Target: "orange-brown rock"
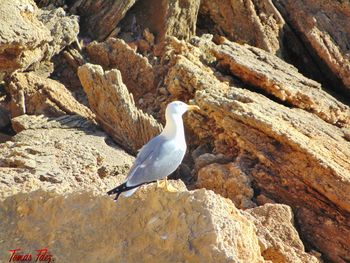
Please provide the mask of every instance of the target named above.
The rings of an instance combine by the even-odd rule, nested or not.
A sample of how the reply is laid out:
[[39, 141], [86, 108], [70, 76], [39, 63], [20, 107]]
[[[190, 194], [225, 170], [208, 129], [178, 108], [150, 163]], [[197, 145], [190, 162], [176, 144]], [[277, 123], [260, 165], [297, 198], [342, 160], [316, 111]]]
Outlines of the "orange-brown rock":
[[[349, 225], [350, 215], [350, 151], [349, 142], [345, 139], [343, 130], [331, 123], [337, 123], [337, 117], [346, 124], [348, 108], [319, 88], [310, 91], [305, 87], [295, 91], [296, 85], [303, 77], [295, 71], [288, 78], [280, 74], [273, 78], [269, 75], [270, 61], [266, 56], [261, 56], [260, 65], [257, 60], [251, 67], [246, 66], [245, 75], [240, 78], [244, 81], [248, 80], [245, 76], [260, 74], [263, 84], [283, 78], [285, 94], [293, 94], [294, 107], [287, 107], [278, 100], [272, 100], [268, 97], [255, 92], [259, 89], [248, 90], [251, 86], [234, 80], [201, 63], [209, 58], [203, 59], [205, 53], [187, 45], [176, 42], [174, 50], [168, 52], [170, 68], [166, 80], [175, 97], [190, 99], [194, 97], [195, 101], [202, 109], [200, 117], [195, 114], [189, 115], [186, 124], [202, 139], [213, 138], [214, 142], [221, 137], [226, 143], [225, 151], [239, 157], [236, 162], [243, 172], [253, 176], [253, 183], [265, 196], [290, 205], [295, 211], [295, 215], [303, 237], [327, 258], [336, 262], [345, 262], [350, 256], [349, 244], [350, 230]], [[315, 110], [306, 111], [297, 99], [309, 97]], [[238, 52], [236, 61], [243, 61], [245, 52]], [[225, 57], [235, 56], [230, 51], [226, 50]], [[238, 50], [246, 50], [247, 47], [236, 45]], [[300, 84], [313, 82], [305, 78]], [[293, 72], [293, 67], [288, 67], [289, 71]], [[263, 81], [271, 77], [271, 81]], [[279, 64], [274, 64], [276, 69]], [[198, 43], [198, 39], [192, 43]]]
[[118, 0], [114, 1], [92, 0], [80, 0], [69, 3], [69, 11], [80, 16], [82, 20], [82, 28], [83, 32], [93, 39], [100, 41], [105, 40], [116, 28], [118, 24], [122, 19], [125, 15], [128, 10], [132, 7], [136, 0]]
[[306, 110], [314, 113], [321, 118], [328, 122], [342, 126], [345, 125], [350, 125], [350, 111], [349, 107], [340, 102], [323, 90], [320, 84], [303, 76], [295, 67], [268, 53], [256, 48], [248, 46], [243, 46], [226, 40], [222, 45], [213, 46], [213, 52], [220, 66], [229, 70], [231, 74], [242, 80], [246, 83], [254, 86], [284, 102], [292, 106]]
[[[332, 81], [332, 89], [337, 90], [342, 86], [350, 90], [350, 62], [349, 49], [350, 29], [349, 25], [350, 21], [350, 6], [348, 1], [296, 0], [274, 0], [274, 2], [285, 19], [302, 40], [307, 49], [314, 57], [324, 74]], [[337, 79], [340, 83], [338, 85]]]
[[91, 110], [77, 101], [65, 87], [65, 86], [54, 80], [42, 77], [32, 72], [30, 73], [13, 73], [7, 82], [6, 88], [11, 97], [10, 108], [12, 118], [23, 114], [36, 115], [45, 114], [43, 115], [54, 117], [65, 115], [72, 115], [76, 114], [90, 119], [94, 119], [94, 115]]
[[214, 192], [232, 200], [236, 207], [242, 209], [247, 208], [251, 208], [255, 206], [251, 199], [253, 198], [254, 192], [251, 186], [251, 179], [238, 168], [234, 163], [222, 164], [213, 163], [204, 167], [199, 170], [195, 188], [204, 188], [209, 190], [213, 190]]
[[[283, 45], [281, 35], [285, 26], [285, 21], [274, 6], [271, 1], [265, 0], [229, 1], [231, 0], [205, 0], [201, 2], [200, 10], [201, 16], [208, 16], [215, 24], [213, 30], [224, 35], [231, 40], [241, 43], [246, 43], [261, 48], [274, 54], [279, 53], [284, 49]], [[207, 27], [211, 24], [207, 22], [202, 26]]]
[[180, 39], [189, 39], [195, 35], [197, 18], [200, 2], [199, 0], [145, 0], [143, 1], [139, 1], [134, 5], [132, 14], [129, 15], [135, 17], [130, 20], [135, 20], [138, 25], [145, 29], [148, 28], [153, 33], [155, 33], [156, 39], [156, 43], [161, 43], [169, 36], [174, 36]]
[[78, 75], [84, 89], [87, 94], [90, 106], [96, 115], [98, 122], [109, 135], [119, 144], [129, 151], [135, 153], [153, 137], [160, 133], [162, 126], [152, 117], [136, 107], [133, 97], [129, 92], [122, 80], [121, 74], [116, 68], [109, 71], [104, 71], [101, 66], [90, 64], [86, 64], [78, 68]]
[[115, 68], [119, 70], [122, 76], [124, 82], [128, 89], [133, 95], [137, 102], [145, 93], [155, 91], [155, 78], [153, 68], [145, 57], [136, 53], [130, 46], [120, 39], [109, 38], [109, 39], [102, 43], [92, 42], [86, 48], [88, 54], [92, 62], [93, 63], [101, 65], [105, 70], [109, 70]]
[[[205, 190], [187, 191], [183, 184], [177, 186], [178, 192], [171, 193], [161, 189], [156, 189], [155, 184], [141, 188], [130, 198], [120, 198], [117, 203], [104, 196], [96, 196], [90, 193], [77, 193], [62, 195], [40, 191], [27, 194], [19, 194], [11, 197], [0, 203], [0, 234], [1, 238], [0, 249], [5, 252], [10, 248], [25, 247], [28, 251], [33, 251], [39, 247], [48, 247], [56, 262], [95, 262], [99, 261], [108, 262], [140, 262], [140, 258], [145, 262], [204, 262], [234, 263], [243, 262], [257, 263], [264, 261], [261, 255], [255, 228], [253, 223], [249, 220], [228, 200]], [[1, 260], [7, 261], [9, 254], [1, 253]]]
[[294, 220], [292, 211], [289, 206], [278, 204], [266, 204], [266, 205], [246, 210], [245, 209], [245, 214], [249, 219], [253, 221], [257, 229], [257, 235], [258, 237], [262, 255], [265, 260], [270, 260], [271, 262], [298, 263], [311, 262], [316, 263], [321, 261], [315, 257], [305, 252], [304, 246], [294, 226]]

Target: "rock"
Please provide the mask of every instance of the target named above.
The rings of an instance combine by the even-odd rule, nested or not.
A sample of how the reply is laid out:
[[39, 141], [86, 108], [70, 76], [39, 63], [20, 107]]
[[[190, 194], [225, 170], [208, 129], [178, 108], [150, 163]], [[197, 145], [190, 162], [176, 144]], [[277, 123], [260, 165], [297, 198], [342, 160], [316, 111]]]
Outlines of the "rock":
[[[96, 193], [104, 193], [122, 181], [132, 163], [133, 158], [127, 154], [110, 141], [106, 135], [95, 127], [79, 124], [74, 127], [74, 116], [71, 117], [70, 128], [68, 122], [68, 115], [65, 119], [59, 118], [44, 125], [44, 121], [39, 122], [37, 116], [26, 116], [27, 122], [34, 124], [30, 130], [24, 130], [19, 133], [10, 141], [0, 144], [0, 200], [19, 192], [25, 193], [40, 189], [54, 191], [60, 193], [72, 192], [89, 189]], [[102, 169], [108, 170], [108, 174], [102, 179], [98, 176], [98, 171]], [[25, 120], [24, 115], [14, 119], [21, 118], [23, 124]], [[61, 126], [57, 125], [60, 121], [64, 122]], [[115, 174], [121, 175], [116, 178]]]
[[94, 115], [89, 108], [79, 103], [64, 86], [57, 81], [42, 77], [32, 72], [30, 73], [13, 73], [7, 82], [6, 89], [11, 96], [11, 101], [10, 106], [11, 112], [11, 116], [14, 117], [24, 114], [35, 115], [43, 114], [49, 117], [56, 117], [68, 114], [72, 115], [76, 114], [92, 120], [94, 119]]
[[257, 206], [250, 200], [254, 197], [254, 192], [251, 186], [251, 179], [238, 168], [234, 163], [222, 164], [213, 163], [204, 167], [199, 170], [198, 174], [198, 178], [196, 184], [196, 188], [204, 188], [208, 190], [212, 190], [216, 193], [224, 197], [231, 199], [237, 208], [243, 209], [247, 208], [251, 208]]
[[8, 74], [18, 69], [22, 71], [28, 69], [29, 67], [36, 68], [40, 67], [39, 64], [47, 64], [52, 57], [76, 39], [79, 29], [77, 17], [71, 16], [67, 17], [63, 9], [58, 9], [49, 11], [39, 10], [33, 0], [25, 0], [15, 1], [5, 0], [0, 2], [0, 11], [3, 23], [0, 30], [0, 72], [4, 72]]
[[[349, 143], [342, 136], [341, 129], [325, 122], [314, 115], [298, 109], [290, 109], [274, 102], [261, 95], [242, 89], [233, 88], [229, 91], [197, 91], [196, 96], [196, 103], [216, 121], [217, 127], [225, 130], [226, 136], [236, 138], [239, 148], [247, 152], [256, 159], [251, 162], [240, 162], [239, 166], [253, 176], [255, 184], [261, 191], [274, 199], [292, 206], [296, 211], [297, 220], [304, 237], [312, 244], [329, 258], [337, 262], [342, 262], [341, 259], [350, 256], [348, 249], [344, 249], [348, 241], [346, 237], [350, 235], [350, 229], [347, 223], [350, 202], [348, 193], [350, 189], [349, 172], [350, 148], [343, 146]], [[189, 121], [189, 125], [196, 122]]]
[[47, 117], [43, 115], [27, 115], [25, 114], [11, 119], [12, 126], [15, 132], [18, 133], [24, 130], [31, 130], [42, 129], [63, 128], [61, 129], [68, 128], [97, 129], [97, 125], [93, 122], [92, 122], [85, 118], [79, 115], [65, 115], [58, 117]]
[[[333, 82], [332, 89], [337, 90], [342, 87], [350, 90], [350, 74], [349, 76], [350, 66], [349, 48], [350, 30], [349, 28], [350, 18], [349, 14], [350, 10], [350, 6], [348, 2], [344, 1], [325, 1], [315, 0], [311, 1], [299, 0], [273, 0], [274, 3], [289, 24], [298, 35], [303, 42], [307, 49], [314, 57], [324, 74]], [[302, 17], [305, 19], [300, 19]]]
[[139, 25], [145, 29], [147, 28], [156, 35], [156, 43], [162, 44], [167, 36], [173, 36], [179, 39], [186, 39], [186, 40], [195, 35], [196, 29], [196, 24], [200, 1], [198, 0], [146, 0], [142, 1], [138, 1], [133, 8], [133, 12], [129, 15], [135, 18], [128, 20], [134, 20]]
[[[292, 101], [295, 107], [287, 107], [279, 100], [275, 100], [258, 93], [256, 89], [248, 90], [249, 86], [233, 80], [225, 81], [219, 80], [220, 76], [216, 70], [205, 65], [201, 61], [205, 62], [199, 49], [186, 45], [181, 48], [177, 46], [167, 52], [169, 69], [166, 82], [174, 97], [182, 98], [186, 101], [193, 98], [202, 110], [200, 114], [190, 114], [186, 120], [186, 126], [202, 140], [212, 139], [215, 147], [218, 139], [225, 142], [223, 150], [214, 147], [213, 151], [229, 154], [231, 150], [233, 157], [237, 157], [236, 162], [243, 172], [252, 176], [254, 185], [262, 194], [279, 202], [287, 204], [293, 208], [302, 236], [328, 259], [337, 262], [342, 262], [350, 257], [350, 252], [348, 248], [350, 232], [349, 223], [350, 201], [348, 193], [350, 192], [350, 147], [341, 128], [331, 124], [338, 120], [348, 120], [347, 107], [340, 103], [318, 88], [312, 89], [314, 110], [310, 112], [299, 108], [298, 98], [305, 97], [309, 90], [299, 90]], [[295, 84], [303, 77], [295, 72], [289, 75], [291, 85], [286, 85], [286, 94], [294, 94]], [[345, 109], [344, 114], [337, 115], [331, 106], [321, 107], [323, 102], [342, 106], [337, 109]], [[262, 71], [260, 76], [262, 81], [270, 75]], [[257, 60], [250, 71], [248, 66], [246, 72], [254, 72]], [[237, 55], [237, 60], [243, 60], [243, 55]], [[263, 63], [264, 67], [269, 68], [268, 63]], [[272, 80], [280, 78], [279, 73]], [[324, 110], [325, 116], [320, 114]], [[244, 74], [241, 80], [245, 81]]]
[[2, 108], [0, 104], [0, 129], [1, 129], [7, 126], [10, 122], [9, 114], [8, 110], [4, 107], [3, 106]]
[[[190, 192], [186, 191], [184, 186], [177, 186], [179, 192], [171, 193], [158, 189], [153, 185], [140, 188], [131, 198], [120, 198], [117, 204], [107, 197], [94, 195], [90, 193], [75, 193], [63, 195], [39, 191], [28, 194], [19, 194], [11, 197], [0, 203], [0, 235], [6, 238], [0, 244], [0, 249], [6, 251], [13, 248], [22, 247], [29, 251], [49, 246], [49, 250], [53, 255], [56, 262], [78, 261], [91, 262], [101, 261], [106, 262], [139, 262], [141, 257], [143, 262], [154, 262], [155, 258], [160, 262], [265, 262], [260, 254], [260, 250], [253, 223], [240, 213], [229, 200], [219, 197], [210, 191], [200, 190]], [[2, 253], [1, 260], [7, 261], [10, 254]]]
[[[220, 31], [229, 39], [236, 42], [249, 44], [258, 47], [274, 54], [280, 53], [284, 49], [280, 36], [283, 32], [283, 28], [285, 27], [285, 22], [280, 14], [271, 1], [266, 0], [262, 1], [251, 0], [245, 1], [239, 1], [221, 0], [219, 1], [205, 0], [201, 2], [200, 10], [201, 16], [208, 16], [215, 24], [215, 28]], [[202, 26], [208, 26], [209, 23], [206, 23]]]
[[[222, 154], [217, 154], [217, 155], [209, 153], [204, 153], [199, 156], [194, 160], [195, 162], [193, 172], [194, 175], [197, 176], [198, 171], [204, 167], [209, 165], [213, 163], [226, 164], [232, 161], [232, 159]], [[194, 150], [192, 153], [192, 155], [194, 151], [195, 152]]]
[[71, 13], [75, 13], [81, 17], [82, 31], [88, 36], [92, 39], [97, 39], [95, 40], [101, 41], [105, 40], [110, 34], [114, 30], [125, 15], [128, 10], [132, 7], [136, 0], [128, 0], [106, 1], [98, 0], [100, 1], [92, 0], [77, 0], [79, 1], [70, 2], [68, 7]]
[[160, 133], [162, 126], [152, 117], [136, 107], [133, 98], [122, 81], [120, 72], [116, 69], [104, 72], [101, 66], [86, 64], [78, 68], [78, 75], [84, 89], [87, 94], [90, 106], [97, 116], [97, 120], [102, 127], [115, 141], [133, 154], [152, 138]]
[[[99, 64], [106, 70], [109, 70], [115, 68], [120, 71], [124, 82], [128, 89], [133, 95], [137, 102], [146, 92], [155, 92], [155, 78], [153, 68], [145, 57], [136, 53], [133, 49], [128, 46], [123, 40], [119, 39], [110, 38], [103, 43], [91, 42], [86, 48], [92, 63]], [[128, 64], [124, 62], [128, 60]], [[112, 50], [115, 52], [110, 52]]]
[[294, 220], [291, 208], [289, 206], [278, 204], [266, 204], [266, 205], [244, 210], [249, 219], [253, 221], [257, 229], [257, 235], [258, 237], [262, 255], [266, 261], [271, 259], [271, 262], [299, 263], [308, 262], [322, 262], [315, 257], [305, 252], [305, 249], [303, 244], [299, 237], [298, 233], [294, 227]]
[[330, 123], [342, 126], [350, 124], [350, 111], [349, 107], [343, 104], [324, 91], [319, 83], [305, 77], [298, 72], [297, 69], [274, 56], [268, 53], [256, 48], [248, 46], [243, 46], [232, 42], [226, 41], [220, 45], [213, 47], [213, 52], [221, 67], [227, 69], [235, 76], [247, 83], [256, 87], [293, 107], [297, 107], [314, 113], [319, 117]]

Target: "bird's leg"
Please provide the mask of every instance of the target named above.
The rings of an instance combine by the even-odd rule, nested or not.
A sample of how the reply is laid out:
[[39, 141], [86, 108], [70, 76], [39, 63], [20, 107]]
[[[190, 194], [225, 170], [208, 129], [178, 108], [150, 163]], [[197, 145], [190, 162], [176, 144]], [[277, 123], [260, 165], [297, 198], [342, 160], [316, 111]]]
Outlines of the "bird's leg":
[[165, 179], [165, 187], [168, 192], [177, 192], [179, 191], [175, 188], [169, 183], [168, 184], [167, 176]]

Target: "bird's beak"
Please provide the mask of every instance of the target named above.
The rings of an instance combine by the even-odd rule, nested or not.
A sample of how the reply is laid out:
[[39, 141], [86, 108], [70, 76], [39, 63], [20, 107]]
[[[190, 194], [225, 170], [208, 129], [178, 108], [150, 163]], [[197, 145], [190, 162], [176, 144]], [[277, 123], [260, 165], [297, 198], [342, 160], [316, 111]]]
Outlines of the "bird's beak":
[[200, 107], [196, 105], [189, 105], [187, 106], [188, 110], [192, 111], [190, 110], [200, 110]]

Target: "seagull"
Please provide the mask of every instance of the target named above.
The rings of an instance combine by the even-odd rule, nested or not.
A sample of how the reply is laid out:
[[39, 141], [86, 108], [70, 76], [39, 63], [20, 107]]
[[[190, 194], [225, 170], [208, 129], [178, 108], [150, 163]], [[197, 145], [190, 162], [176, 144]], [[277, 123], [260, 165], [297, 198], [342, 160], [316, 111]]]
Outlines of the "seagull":
[[[182, 118], [183, 114], [189, 110], [197, 110], [200, 108], [195, 105], [187, 105], [186, 103], [179, 101], [173, 101], [167, 105], [165, 116], [166, 118], [166, 125], [162, 132], [157, 136], [153, 138], [141, 148], [131, 169], [124, 183], [107, 192], [108, 195], [117, 194], [114, 200], [117, 200], [120, 194], [122, 194], [127, 197], [131, 196], [141, 185], [156, 181], [158, 187], [164, 187], [163, 183], [168, 191], [172, 191], [177, 190], [168, 185], [167, 176], [174, 172], [182, 162], [187, 148], [185, 138], [183, 122]], [[166, 179], [161, 185], [158, 180]]]

